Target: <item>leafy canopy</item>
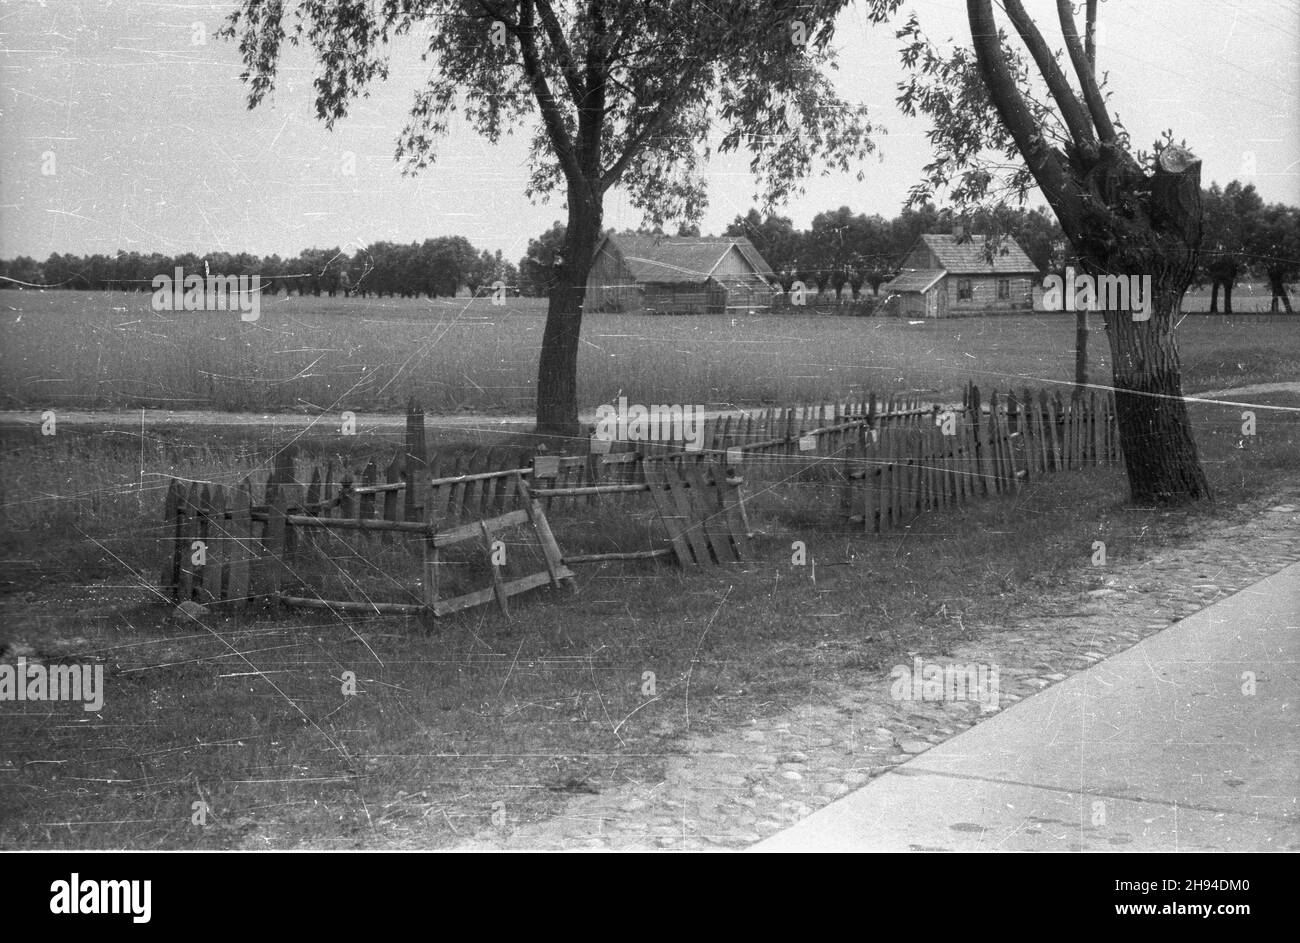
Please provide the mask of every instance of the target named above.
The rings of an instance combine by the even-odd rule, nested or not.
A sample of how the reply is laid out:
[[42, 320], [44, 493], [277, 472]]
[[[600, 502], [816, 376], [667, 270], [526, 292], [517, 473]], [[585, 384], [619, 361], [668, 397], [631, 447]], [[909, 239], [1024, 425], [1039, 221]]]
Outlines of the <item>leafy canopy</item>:
[[[281, 0], [244, 0], [222, 32], [239, 43], [251, 108], [273, 91], [282, 46], [307, 45], [316, 57], [315, 108], [328, 127], [346, 115], [352, 102], [389, 75], [389, 57], [399, 37], [414, 36], [432, 67], [397, 141], [397, 156], [410, 172], [428, 167], [457, 114], [491, 143], [520, 129], [531, 135], [530, 197], [560, 189], [598, 204], [606, 190], [618, 183], [651, 224], [701, 218], [706, 202], [703, 167], [712, 153], [747, 149], [765, 206], [786, 200], [819, 162], [827, 170], [860, 172], [875, 131], [863, 106], [843, 100], [825, 72], [834, 67], [833, 22], [846, 0], [572, 0], [302, 0], [289, 11]], [[868, 15], [875, 23], [885, 19], [902, 0], [873, 0]]]

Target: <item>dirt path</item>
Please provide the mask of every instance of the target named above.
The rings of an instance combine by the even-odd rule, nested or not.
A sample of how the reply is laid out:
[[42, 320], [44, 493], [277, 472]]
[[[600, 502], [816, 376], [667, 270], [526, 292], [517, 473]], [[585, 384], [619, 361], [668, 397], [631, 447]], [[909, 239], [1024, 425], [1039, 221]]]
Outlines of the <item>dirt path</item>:
[[[575, 797], [561, 816], [515, 829], [484, 829], [461, 848], [739, 849], [757, 842], [995, 712], [974, 701], [895, 701], [892, 679], [883, 672], [874, 684], [860, 688], [823, 689], [821, 697], [788, 713], [710, 736], [684, 736], [659, 782], [631, 782], [598, 795]], [[997, 665], [1000, 673], [1000, 708], [1032, 695], [1300, 559], [1300, 484], [1298, 480], [1281, 494], [1242, 508], [1243, 522], [1204, 531], [1190, 543], [1164, 549], [1148, 560], [1127, 565], [1111, 562], [1102, 585], [1083, 594], [1061, 593], [1053, 599], [1055, 614], [1006, 627], [991, 625], [970, 626], [979, 637], [945, 652], [920, 653], [931, 663]]]
[[1207, 392], [1199, 395], [1207, 397], [1216, 397], [1226, 395], [1245, 395], [1262, 394], [1283, 392], [1300, 394], [1300, 381], [1285, 381], [1281, 382], [1263, 383]]
[[[153, 427], [167, 425], [298, 428], [320, 427], [324, 432], [341, 423], [341, 414], [259, 413], [206, 410], [58, 410], [56, 414], [59, 424], [74, 427]], [[426, 416], [426, 423], [433, 428], [498, 428], [508, 431], [532, 426], [535, 421], [532, 417], [480, 414]], [[358, 433], [369, 429], [405, 427], [405, 413], [363, 412], [357, 414]], [[40, 410], [0, 410], [0, 426], [39, 427], [42, 421]]]

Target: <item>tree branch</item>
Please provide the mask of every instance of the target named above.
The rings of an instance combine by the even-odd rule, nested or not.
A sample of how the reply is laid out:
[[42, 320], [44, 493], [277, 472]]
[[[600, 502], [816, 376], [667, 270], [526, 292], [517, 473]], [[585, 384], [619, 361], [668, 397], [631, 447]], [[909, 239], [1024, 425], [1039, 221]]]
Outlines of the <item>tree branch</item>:
[[565, 125], [563, 115], [545, 77], [539, 59], [536, 44], [533, 0], [521, 0], [518, 23], [513, 25], [485, 0], [478, 0], [479, 5], [506, 24], [519, 41], [525, 74], [528, 78], [540, 110], [544, 126], [565, 176], [570, 182], [584, 181], [584, 175], [576, 153], [574, 142]]
[[1024, 101], [1005, 61], [990, 0], [966, 0], [973, 46], [984, 84], [1000, 118], [1055, 212], [1067, 237], [1074, 241], [1082, 232], [1082, 201], [1077, 185], [1068, 175], [1059, 155], [1048, 146], [1039, 132], [1037, 123]]
[[1098, 8], [1098, 0], [1086, 0], [1085, 50], [1090, 67], [1095, 77], [1096, 65], [1095, 32]]
[[679, 104], [683, 94], [691, 85], [700, 67], [696, 64], [684, 73], [676, 90], [665, 99], [637, 133], [631, 137], [621, 156], [601, 175], [601, 187], [606, 189], [617, 181], [647, 140], [660, 130]]
[[[1081, 86], [1088, 109], [1101, 141], [1113, 144], [1117, 139], [1116, 131], [1107, 111], [1095, 77], [1095, 45], [1090, 54], [1086, 54], [1081, 45], [1074, 20], [1071, 0], [1057, 0], [1058, 13], [1067, 50]], [[1090, 19], [1087, 28], [1090, 44], [1095, 21]], [[1089, 17], [1095, 17], [1095, 0], [1090, 0]]]
[[575, 66], [573, 55], [554, 10], [549, 0], [535, 0], [537, 9], [540, 13], [549, 40], [555, 52], [557, 60], [575, 107], [582, 108], [585, 91], [581, 78]]
[[1026, 11], [1020, 0], [1004, 0], [1004, 8], [1042, 75], [1061, 113], [1062, 118], [1074, 141], [1075, 146], [1081, 148], [1096, 141], [1088, 118], [1037, 27]]
[[605, 46], [606, 26], [604, 0], [589, 0], [588, 11], [590, 38], [587, 44], [583, 83], [585, 90], [585, 96], [579, 107], [579, 121], [580, 157], [586, 176], [600, 183], [600, 158], [605, 131], [608, 71]]

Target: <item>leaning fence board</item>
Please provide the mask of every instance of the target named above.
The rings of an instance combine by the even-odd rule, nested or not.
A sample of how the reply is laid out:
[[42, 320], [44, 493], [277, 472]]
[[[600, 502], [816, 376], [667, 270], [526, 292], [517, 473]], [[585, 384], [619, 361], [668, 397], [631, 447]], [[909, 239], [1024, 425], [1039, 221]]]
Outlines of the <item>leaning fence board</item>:
[[716, 494], [705, 485], [704, 476], [698, 464], [693, 464], [684, 469], [684, 477], [692, 493], [692, 504], [704, 536], [704, 539], [718, 564], [735, 560], [730, 543], [726, 536], [725, 522], [719, 518], [720, 507], [711, 507], [707, 497], [711, 494]]
[[663, 463], [646, 461], [643, 466], [652, 500], [667, 531], [671, 546], [676, 554], [679, 564], [684, 568], [689, 568], [695, 565], [694, 558], [682, 532], [684, 528], [685, 520], [679, 520], [679, 512], [675, 504], [669, 497], [664, 483], [665, 469]]

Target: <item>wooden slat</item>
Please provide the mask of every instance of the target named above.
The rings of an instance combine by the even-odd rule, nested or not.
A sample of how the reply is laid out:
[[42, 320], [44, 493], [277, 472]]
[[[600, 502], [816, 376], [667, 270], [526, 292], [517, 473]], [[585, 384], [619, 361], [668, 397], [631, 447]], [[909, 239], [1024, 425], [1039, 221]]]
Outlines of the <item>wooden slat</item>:
[[[385, 521], [397, 523], [402, 518], [402, 505], [401, 494], [397, 491], [391, 490], [384, 493], [382, 516]], [[402, 460], [403, 456], [400, 452], [395, 454], [389, 464], [385, 467], [384, 474], [385, 483], [390, 484], [401, 483], [403, 467]], [[392, 545], [394, 535], [390, 532], [386, 531], [381, 534], [381, 543], [385, 545]]]
[[457, 457], [444, 449], [436, 452], [430, 459], [432, 480], [428, 483], [425, 500], [425, 520], [431, 523], [440, 522], [453, 513], [454, 509], [449, 509], [449, 503], [451, 484], [446, 482], [457, 461]]
[[250, 576], [250, 561], [256, 557], [256, 546], [253, 535], [253, 523], [249, 511], [252, 501], [252, 484], [247, 477], [233, 491], [231, 503], [231, 515], [229, 526], [233, 550], [229, 569], [230, 573], [226, 596], [238, 604], [247, 604], [251, 599]]
[[662, 462], [652, 461], [644, 461], [643, 467], [652, 501], [666, 530], [671, 545], [681, 566], [688, 569], [696, 565], [683, 533], [686, 521], [680, 519], [680, 514], [670, 496], [664, 483], [665, 470]]
[[[439, 601], [434, 607], [434, 615], [443, 616], [492, 601], [497, 595], [497, 587], [490, 587], [450, 599]], [[502, 589], [506, 597], [517, 595], [523, 592], [544, 586], [553, 582], [547, 572], [540, 572], [515, 579], [504, 583]], [[559, 579], [572, 579], [574, 575], [568, 568], [561, 566]]]
[[350, 470], [345, 469], [342, 474], [340, 499], [337, 506], [339, 518], [352, 520], [356, 517], [355, 506], [355, 498], [353, 492], [353, 480]]
[[404, 614], [414, 615], [425, 611], [423, 606], [411, 604], [325, 600], [281, 594], [277, 594], [274, 598], [283, 605], [307, 608], [362, 612]]
[[[372, 492], [361, 494], [358, 503], [358, 520], [370, 522], [375, 520], [377, 505], [376, 495]], [[362, 487], [367, 488], [373, 487], [378, 481], [378, 471], [373, 461], [369, 461], [365, 467], [362, 474], [361, 483]]]
[[228, 574], [228, 562], [231, 558], [231, 541], [225, 518], [227, 505], [225, 489], [218, 483], [211, 491], [208, 552], [209, 567], [205, 577], [205, 589], [208, 602], [216, 602], [226, 598]]
[[482, 490], [485, 480], [482, 476], [487, 472], [487, 450], [480, 448], [472, 451], [469, 457], [468, 471], [469, 479], [462, 485], [461, 500], [461, 518], [469, 518], [481, 516]]
[[[508, 620], [510, 616], [508, 596], [501, 573], [501, 567], [493, 561], [493, 531], [489, 521], [480, 521], [480, 524], [492, 580], [492, 590], [501, 612]], [[546, 575], [549, 582], [549, 574]]]
[[705, 540], [715, 559], [719, 564], [735, 561], [727, 531], [727, 520], [721, 513], [721, 504], [717, 490], [706, 485], [704, 472], [698, 463], [692, 463], [684, 469], [684, 478], [690, 486], [691, 502], [696, 511]]
[[284, 489], [277, 485], [273, 485], [269, 488], [268, 503], [268, 515], [263, 536], [265, 574], [268, 591], [273, 598], [279, 595], [284, 583], [284, 558], [287, 526], [285, 506], [286, 502]]
[[179, 584], [182, 552], [180, 507], [181, 499], [181, 485], [176, 479], [170, 479], [164, 503], [163, 524], [163, 532], [166, 550], [160, 585], [167, 598], [176, 601]]
[[1044, 443], [1050, 462], [1050, 470], [1055, 473], [1060, 471], [1062, 466], [1062, 460], [1058, 430], [1058, 418], [1053, 400], [1049, 398], [1046, 392], [1042, 390], [1039, 397], [1040, 408], [1043, 414], [1045, 426]]
[[879, 522], [880, 459], [878, 444], [867, 440], [860, 450], [863, 461], [863, 500], [862, 504], [865, 530], [869, 532], [879, 532]]
[[556, 542], [540, 502], [533, 498], [528, 485], [523, 481], [522, 476], [517, 476], [516, 487], [527, 515], [541, 546], [550, 580], [553, 584], [558, 585], [559, 580], [572, 577], [572, 573], [565, 568], [562, 561], [562, 554]]
[[181, 549], [181, 564], [178, 585], [178, 601], [184, 601], [193, 599], [194, 584], [193, 543], [198, 537], [198, 517], [199, 495], [197, 484], [192, 483], [180, 496], [178, 505], [180, 521], [178, 532], [178, 539]]
[[407, 486], [403, 493], [403, 519], [407, 521], [426, 521], [427, 482], [429, 478], [428, 459], [424, 412], [413, 397], [408, 401], [408, 408], [404, 442], [403, 473]]
[[465, 515], [464, 498], [468, 482], [466, 478], [470, 473], [472, 463], [477, 454], [477, 449], [466, 450], [461, 450], [456, 454], [453, 474], [457, 480], [446, 487], [447, 493], [446, 517], [451, 520], [459, 520]]
[[664, 481], [673, 502], [684, 519], [685, 535], [697, 562], [703, 567], [712, 563], [707, 542], [697, 513], [692, 506], [691, 496], [682, 477], [681, 464], [674, 462], [666, 462], [664, 468]]
[[481, 536], [481, 525], [485, 523], [495, 531], [528, 523], [532, 520], [526, 509], [518, 509], [487, 520], [461, 525], [436, 533], [433, 538], [436, 547], [450, 546]]
[[[211, 497], [209, 484], [205, 483], [199, 486], [196, 522], [195, 539], [206, 548], [202, 558], [206, 561], [211, 551], [210, 523], [211, 507]], [[207, 562], [192, 564], [193, 598], [201, 604], [209, 604], [213, 601], [210, 591], [206, 585], [209, 570]]]

